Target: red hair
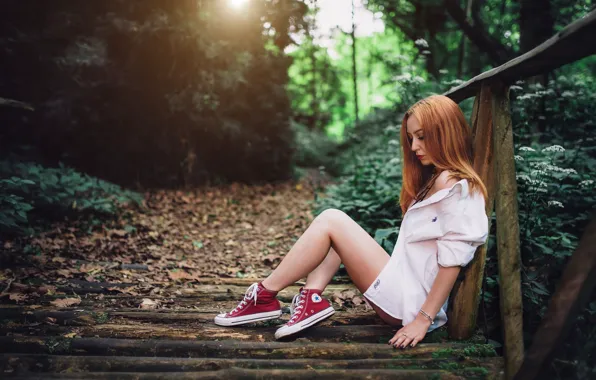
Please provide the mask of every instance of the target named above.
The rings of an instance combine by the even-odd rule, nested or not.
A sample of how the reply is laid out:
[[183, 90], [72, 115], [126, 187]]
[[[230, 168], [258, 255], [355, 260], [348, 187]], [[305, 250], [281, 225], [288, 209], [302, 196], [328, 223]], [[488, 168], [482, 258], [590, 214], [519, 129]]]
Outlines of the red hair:
[[468, 180], [471, 190], [480, 191], [487, 200], [487, 189], [473, 167], [471, 131], [463, 113], [457, 104], [448, 97], [441, 95], [434, 95], [416, 102], [405, 114], [402, 122], [401, 133], [401, 141], [403, 157], [402, 177], [403, 181], [400, 199], [400, 206], [404, 214], [421, 189], [429, 179], [431, 174], [430, 170], [422, 165], [411, 148], [411, 143], [407, 135], [407, 122], [409, 117], [414, 116], [418, 120], [423, 132], [425, 144], [425, 153], [432, 162], [435, 168], [440, 171], [447, 170], [455, 177]]

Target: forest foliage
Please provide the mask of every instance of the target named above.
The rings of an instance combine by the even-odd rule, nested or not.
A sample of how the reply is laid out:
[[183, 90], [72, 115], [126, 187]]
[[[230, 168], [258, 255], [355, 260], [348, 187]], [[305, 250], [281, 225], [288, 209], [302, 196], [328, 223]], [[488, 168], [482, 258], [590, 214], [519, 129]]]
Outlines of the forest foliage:
[[141, 1], [108, 0], [96, 2], [61, 1], [38, 4], [34, 13], [27, 2], [8, 2], [1, 13], [0, 68], [4, 74], [0, 89], [14, 99], [26, 101], [35, 107], [35, 113], [8, 115], [3, 119], [2, 152], [11, 146], [28, 145], [42, 152], [42, 158], [51, 164], [63, 162], [87, 173], [128, 186], [173, 186], [198, 184], [216, 180], [271, 180], [288, 178], [292, 160], [292, 135], [289, 124], [290, 104], [285, 90], [291, 60], [282, 52], [290, 43], [289, 31], [302, 29], [303, 3], [254, 0], [247, 11], [232, 12], [225, 2], [186, 0], [175, 1], [157, 0]]

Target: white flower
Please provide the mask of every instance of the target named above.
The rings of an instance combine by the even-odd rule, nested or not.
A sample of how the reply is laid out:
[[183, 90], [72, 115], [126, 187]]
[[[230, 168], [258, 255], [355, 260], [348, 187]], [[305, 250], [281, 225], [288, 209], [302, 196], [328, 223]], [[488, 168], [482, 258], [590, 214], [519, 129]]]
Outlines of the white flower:
[[401, 145], [398, 143], [400, 142], [394, 139], [392, 140], [391, 140], [387, 143], [391, 146], [397, 146]]
[[562, 146], [558, 145], [554, 145], [543, 149], [542, 150], [543, 153], [550, 152], [564, 152], [565, 150]]
[[563, 97], [574, 97], [576, 95], [575, 92], [571, 91], [565, 91], [560, 95]]
[[557, 201], [548, 201], [548, 206], [552, 206], [562, 208], [564, 208], [563, 204], [561, 202]]
[[513, 85], [511, 87], [510, 85], [510, 90], [514, 90], [514, 91], [518, 90], [522, 90], [523, 88], [521, 86]]
[[427, 41], [422, 38], [420, 38], [415, 41], [415, 43], [416, 45], [424, 48], [428, 48], [429, 46]]
[[524, 158], [518, 155], [515, 155], [514, 157], [515, 161], [524, 161]]
[[390, 125], [385, 128], [385, 133], [394, 133], [398, 131], [399, 130], [398, 126], [394, 125]]
[[445, 69], [441, 69], [440, 71], [439, 69], [439, 73], [444, 75], [449, 73], [449, 71]]
[[546, 175], [547, 173], [546, 171], [538, 169], [539, 170], [533, 170], [531, 171], [531, 175], [536, 176]]
[[579, 187], [586, 188], [594, 184], [594, 181], [592, 180], [585, 180], [579, 183]]
[[526, 100], [534, 98], [536, 96], [533, 94], [524, 94], [519, 96], [518, 95], [517, 100]]
[[534, 149], [530, 147], [523, 146], [519, 148], [520, 151], [535, 152], [535, 150]]
[[401, 161], [400, 158], [394, 157], [396, 158], [392, 158], [389, 162], [388, 161], [389, 165], [399, 165], [400, 161]]
[[561, 172], [569, 175], [570, 174], [578, 174], [576, 170], [571, 168], [566, 168], [568, 169], [562, 169], [560, 170]]
[[536, 180], [532, 179], [530, 179], [527, 181], [530, 185], [535, 186], [539, 188], [546, 188], [549, 186], [543, 181]]
[[521, 180], [528, 182], [532, 181], [531, 180], [529, 176], [525, 174], [518, 174], [517, 176], [516, 174], [516, 179]]

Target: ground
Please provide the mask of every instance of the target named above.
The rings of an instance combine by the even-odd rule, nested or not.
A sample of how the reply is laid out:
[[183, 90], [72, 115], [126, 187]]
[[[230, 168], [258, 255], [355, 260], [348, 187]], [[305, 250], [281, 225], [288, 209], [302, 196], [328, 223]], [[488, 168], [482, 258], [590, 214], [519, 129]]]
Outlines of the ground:
[[396, 331], [381, 322], [341, 270], [324, 294], [338, 311], [331, 319], [284, 342], [275, 342], [273, 333], [289, 316], [287, 307], [302, 282], [281, 292], [279, 297], [285, 307], [282, 319], [236, 328], [222, 328], [211, 323], [215, 314], [234, 308], [247, 286], [271, 272], [312, 220], [311, 201], [322, 194], [309, 175], [300, 180], [259, 186], [237, 184], [184, 191], [154, 191], [147, 194], [144, 208], [128, 208], [118, 220], [90, 228], [88, 224], [67, 221], [32, 239], [6, 241], [3, 247], [0, 280], [4, 283], [1, 298], [0, 368], [5, 376], [23, 378], [78, 378], [233, 378], [310, 378], [315, 374], [319, 376], [359, 378], [365, 375], [371, 378], [496, 378], [502, 366], [492, 347], [483, 344], [482, 338], [463, 343], [448, 342], [444, 329], [430, 334], [418, 348], [397, 351], [385, 343]]

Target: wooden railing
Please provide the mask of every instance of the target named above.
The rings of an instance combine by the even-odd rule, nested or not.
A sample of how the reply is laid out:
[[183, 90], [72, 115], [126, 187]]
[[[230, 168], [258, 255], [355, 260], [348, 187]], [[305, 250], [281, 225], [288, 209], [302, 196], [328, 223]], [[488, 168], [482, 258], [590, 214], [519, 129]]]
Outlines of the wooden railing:
[[[532, 50], [498, 67], [483, 73], [444, 94], [457, 102], [476, 96], [471, 121], [474, 143], [474, 166], [487, 187], [489, 197], [486, 204], [487, 214], [496, 213], [497, 232], [496, 236], [499, 276], [501, 316], [503, 329], [505, 368], [506, 377], [528, 380], [536, 378], [559, 342], [564, 337], [577, 313], [586, 301], [586, 297], [595, 285], [594, 274], [596, 266], [595, 220], [591, 223], [570, 262], [557, 292], [553, 295], [549, 309], [538, 332], [534, 343], [524, 358], [521, 282], [521, 268], [516, 176], [513, 146], [513, 128], [510, 114], [509, 85], [517, 80], [537, 76], [596, 53], [596, 10], [583, 18], [569, 25], [551, 38]], [[464, 279], [456, 284], [450, 297], [449, 320], [449, 335], [455, 339], [466, 339], [474, 333], [486, 256], [486, 245], [479, 248], [474, 259], [464, 273]], [[548, 338], [541, 338], [545, 331], [554, 336]]]

